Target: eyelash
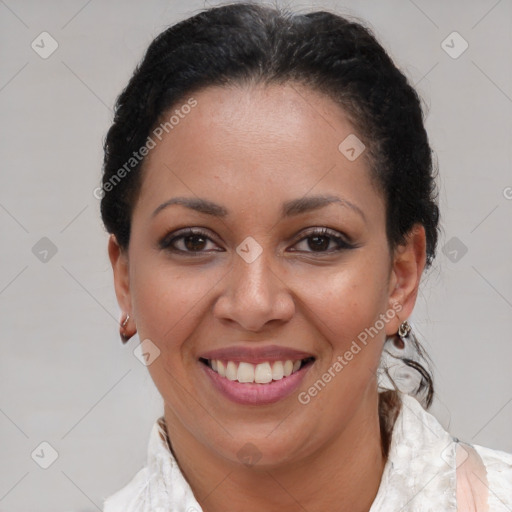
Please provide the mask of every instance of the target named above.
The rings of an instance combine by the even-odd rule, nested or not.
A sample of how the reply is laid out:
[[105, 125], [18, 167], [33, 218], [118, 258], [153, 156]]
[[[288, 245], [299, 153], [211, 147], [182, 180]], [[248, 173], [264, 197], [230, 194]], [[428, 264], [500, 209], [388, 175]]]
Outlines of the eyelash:
[[[210, 251], [186, 251], [172, 247], [175, 242], [182, 239], [195, 236], [202, 237], [213, 242], [212, 238], [204, 231], [198, 228], [187, 228], [186, 230], [166, 236], [159, 242], [159, 247], [163, 250], [168, 250], [175, 253], [185, 254], [191, 256], [198, 256]], [[295, 245], [310, 238], [317, 237], [325, 237], [330, 239], [335, 242], [337, 246], [334, 250], [322, 251], [305, 251], [311, 254], [318, 254], [323, 255], [335, 253], [344, 250], [356, 248], [356, 246], [349, 243], [335, 231], [328, 228], [317, 228], [306, 233], [301, 239], [297, 241]]]

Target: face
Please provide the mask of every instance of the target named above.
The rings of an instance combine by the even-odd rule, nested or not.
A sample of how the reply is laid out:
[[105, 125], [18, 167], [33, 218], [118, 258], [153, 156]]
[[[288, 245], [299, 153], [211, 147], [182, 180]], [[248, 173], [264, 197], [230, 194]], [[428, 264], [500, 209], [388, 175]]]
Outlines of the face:
[[146, 158], [141, 190], [133, 211], [129, 251], [118, 251], [112, 238], [110, 250], [120, 306], [133, 317], [141, 341], [149, 339], [161, 353], [147, 368], [163, 398], [170, 431], [186, 435], [206, 449], [232, 461], [242, 460], [245, 451], [257, 451], [262, 463], [275, 464], [308, 456], [344, 431], [362, 407], [376, 407], [376, 372], [386, 334], [393, 334], [411, 311], [424, 262], [423, 231], [395, 253], [390, 252], [385, 229], [385, 204], [382, 194], [371, 182], [365, 153], [351, 160], [338, 147], [354, 130], [341, 109], [327, 98], [302, 86], [292, 84], [243, 88], [207, 88], [192, 96], [198, 103], [155, 146]]

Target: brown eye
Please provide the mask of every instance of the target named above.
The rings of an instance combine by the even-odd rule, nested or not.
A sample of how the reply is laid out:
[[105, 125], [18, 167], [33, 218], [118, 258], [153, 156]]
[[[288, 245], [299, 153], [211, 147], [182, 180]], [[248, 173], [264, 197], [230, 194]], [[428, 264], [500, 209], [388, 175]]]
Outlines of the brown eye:
[[187, 250], [194, 251], [201, 251], [205, 247], [207, 239], [201, 235], [188, 235], [190, 236], [180, 237], [182, 239]]
[[[167, 235], [159, 242], [159, 247], [162, 249], [178, 253], [190, 254], [191, 255], [210, 252], [209, 250], [204, 250], [208, 247], [208, 242], [213, 242], [211, 238], [204, 231], [197, 229], [189, 228], [185, 230]], [[217, 252], [218, 252], [218, 249], [212, 249]]]
[[311, 249], [315, 251], [319, 250], [320, 251], [327, 250], [331, 242], [332, 241], [330, 237], [326, 236], [320, 236], [314, 235], [316, 236], [309, 237], [307, 238], [308, 242], [308, 247], [313, 248]]
[[[310, 232], [298, 242], [301, 243], [307, 241], [307, 248], [311, 249], [310, 251], [306, 250], [306, 252], [326, 253], [330, 253], [353, 248], [354, 246], [350, 244], [342, 237], [338, 233], [327, 228], [322, 228]], [[334, 243], [334, 249], [328, 250], [332, 243]]]

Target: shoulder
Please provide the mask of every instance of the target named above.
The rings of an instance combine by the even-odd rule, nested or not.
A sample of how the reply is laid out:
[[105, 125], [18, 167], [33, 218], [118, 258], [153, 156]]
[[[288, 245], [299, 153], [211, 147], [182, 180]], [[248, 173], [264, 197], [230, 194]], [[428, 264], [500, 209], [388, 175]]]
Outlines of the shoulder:
[[407, 394], [397, 393], [400, 400], [400, 411], [393, 425], [389, 455], [382, 478], [381, 485], [372, 508], [370, 512], [382, 512], [390, 510], [424, 511], [441, 510], [457, 510], [477, 512], [512, 512], [512, 454], [505, 452], [463, 442], [451, 435], [429, 411], [415, 398]]
[[[502, 451], [464, 442], [458, 439], [445, 430], [434, 416], [428, 412], [414, 399], [408, 396], [402, 396], [402, 406], [406, 406], [403, 412], [402, 425], [407, 425], [408, 434], [399, 433], [398, 437], [402, 442], [406, 442], [406, 438], [413, 432], [423, 438], [419, 445], [414, 442], [416, 448], [428, 449], [429, 454], [428, 459], [438, 467], [439, 455], [451, 470], [444, 467], [439, 476], [444, 472], [445, 485], [454, 485], [456, 503], [459, 510], [464, 510], [498, 512], [512, 512], [512, 454]], [[430, 443], [429, 439], [430, 434], [435, 434]], [[444, 443], [445, 447], [439, 452]]]
[[[472, 445], [472, 447], [480, 459], [485, 470], [485, 474], [481, 479], [486, 485], [489, 494], [488, 498], [489, 510], [496, 511], [508, 511], [512, 510], [512, 453], [507, 452], [477, 445]], [[463, 445], [464, 448], [468, 445]]]
[[[512, 476], [509, 472], [512, 470], [512, 453], [507, 452], [478, 445], [473, 445], [473, 446], [480, 456], [486, 467], [488, 472], [499, 474], [504, 474], [509, 473], [508, 476]], [[509, 481], [512, 485], [512, 480]]]
[[[441, 458], [451, 467], [455, 469], [455, 475], [454, 479], [457, 509], [465, 511], [470, 510], [476, 512], [512, 512], [512, 453], [465, 442], [453, 436], [443, 428], [435, 417], [420, 406], [411, 396], [402, 397], [402, 401], [415, 413], [410, 425], [416, 424], [416, 419], [420, 419], [422, 423], [440, 439], [444, 437], [446, 442], [447, 436], [451, 437], [450, 443], [441, 451]], [[431, 453], [433, 460], [437, 459], [436, 450]]]

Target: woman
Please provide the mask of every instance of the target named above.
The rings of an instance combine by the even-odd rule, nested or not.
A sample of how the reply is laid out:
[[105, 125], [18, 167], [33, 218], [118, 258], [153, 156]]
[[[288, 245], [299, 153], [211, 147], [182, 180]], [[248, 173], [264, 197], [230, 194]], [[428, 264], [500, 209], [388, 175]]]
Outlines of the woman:
[[[164, 401], [164, 415], [155, 423], [149, 444], [147, 465], [123, 488], [105, 501], [105, 512], [152, 511], [349, 511], [512, 510], [512, 454], [458, 442], [426, 410], [432, 401], [434, 385], [409, 323], [422, 273], [433, 261], [437, 242], [438, 210], [430, 147], [417, 94], [367, 28], [325, 11], [299, 15], [267, 7], [240, 3], [206, 10], [164, 31], [153, 42], [117, 102], [115, 118], [106, 138], [101, 212], [107, 230], [117, 298], [123, 313], [120, 330], [124, 342], [137, 332], [141, 340], [140, 353]], [[397, 389], [381, 389], [384, 378]]]

